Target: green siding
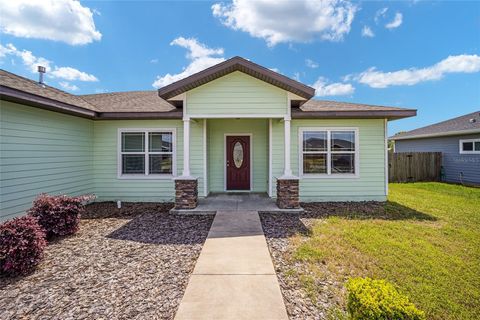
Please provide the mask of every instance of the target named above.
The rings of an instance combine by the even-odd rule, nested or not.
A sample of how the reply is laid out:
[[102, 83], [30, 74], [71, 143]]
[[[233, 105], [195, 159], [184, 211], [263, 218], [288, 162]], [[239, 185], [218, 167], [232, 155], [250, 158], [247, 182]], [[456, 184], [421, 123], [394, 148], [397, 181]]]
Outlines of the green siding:
[[253, 192], [267, 192], [268, 186], [268, 120], [264, 119], [253, 119], [249, 120], [243, 119], [213, 119], [208, 121], [207, 127], [208, 133], [208, 183], [210, 192], [224, 192], [224, 186], [225, 142], [224, 140], [225, 134], [252, 133], [253, 146], [251, 142], [253, 160], [251, 164], [253, 167]]
[[187, 115], [194, 115], [236, 114], [243, 115], [263, 115], [267, 114], [276, 115], [285, 115], [287, 112], [287, 92], [274, 86], [264, 82], [238, 71], [236, 71], [192, 90], [187, 92]]
[[[300, 180], [300, 197], [302, 201], [347, 201], [378, 200], [382, 201], [386, 199], [385, 190], [385, 176], [384, 119], [350, 119], [326, 120], [292, 120], [291, 129], [291, 165], [294, 176], [299, 174], [299, 151], [298, 144], [300, 127], [355, 127], [359, 129], [360, 157], [360, 169], [358, 178], [304, 178]], [[275, 121], [272, 128], [274, 140], [272, 148], [273, 166], [272, 164], [273, 177], [280, 177], [283, 173], [283, 122]]]
[[30, 207], [35, 196], [41, 193], [77, 195], [93, 192], [93, 121], [18, 104], [5, 101], [0, 101], [0, 220], [5, 220], [24, 213]]
[[[173, 179], [117, 179], [117, 164], [118, 128], [125, 128], [176, 128], [176, 174], [181, 176], [183, 167], [183, 124], [181, 120], [127, 120], [115, 121], [94, 121], [94, 189], [99, 201], [110, 201], [114, 200], [131, 201], [173, 201], [175, 193]], [[202, 151], [203, 137], [202, 133], [203, 121], [195, 122], [191, 121], [191, 175], [199, 178], [199, 195], [203, 195], [203, 155]]]

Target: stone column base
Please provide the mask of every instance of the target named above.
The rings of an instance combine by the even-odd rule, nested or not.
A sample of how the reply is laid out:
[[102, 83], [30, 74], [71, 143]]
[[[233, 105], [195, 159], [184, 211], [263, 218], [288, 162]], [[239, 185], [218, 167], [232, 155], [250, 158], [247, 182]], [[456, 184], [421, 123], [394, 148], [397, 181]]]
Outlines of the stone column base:
[[277, 178], [277, 198], [276, 202], [278, 207], [281, 209], [296, 209], [300, 208], [299, 197], [299, 178]]
[[198, 180], [195, 178], [182, 179], [182, 177], [175, 179], [175, 209], [193, 209], [197, 207], [198, 201]]

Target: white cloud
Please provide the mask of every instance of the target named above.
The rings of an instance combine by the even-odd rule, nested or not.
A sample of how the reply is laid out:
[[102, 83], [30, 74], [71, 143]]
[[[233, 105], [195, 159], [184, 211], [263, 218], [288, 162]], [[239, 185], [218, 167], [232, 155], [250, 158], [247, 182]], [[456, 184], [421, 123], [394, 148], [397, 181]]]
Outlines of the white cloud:
[[10, 43], [5, 46], [0, 44], [0, 58], [4, 58], [8, 55], [14, 58], [20, 59], [25, 66], [33, 73], [37, 73], [37, 67], [40, 65], [45, 67], [47, 72], [47, 77], [62, 79], [72, 81], [76, 80], [81, 81], [93, 82], [99, 80], [94, 75], [86, 73], [71, 67], [59, 67], [51, 64], [54, 63], [42, 57], [36, 57], [31, 51], [18, 49], [12, 44]]
[[77, 80], [80, 81], [91, 82], [95, 82], [99, 80], [95, 77], [95, 76], [78, 70], [74, 68], [68, 67], [55, 67], [55, 71], [54, 69], [50, 74], [54, 77], [64, 79], [71, 81]]
[[395, 15], [394, 19], [390, 22], [385, 25], [385, 27], [389, 29], [393, 29], [398, 27], [402, 24], [403, 20], [403, 16], [401, 13], [397, 12]]
[[384, 8], [377, 10], [377, 11], [374, 18], [375, 23], [377, 23], [378, 24], [380, 19], [385, 17], [388, 10], [388, 7], [384, 7]]
[[269, 68], [270, 70], [277, 73], [281, 73], [279, 69], [274, 67], [275, 68]]
[[154, 64], [158, 63], [159, 60], [157, 59], [152, 59], [151, 58], [150, 63]]
[[59, 82], [59, 85], [64, 89], [70, 91], [77, 91], [79, 89], [76, 85], [72, 84], [68, 83], [70, 82], [61, 81], [63, 82]]
[[224, 25], [235, 30], [240, 30], [248, 33], [254, 37], [265, 39], [269, 46], [274, 46], [279, 43], [292, 42], [307, 42], [318, 38], [331, 41], [339, 41], [349, 32], [357, 7], [350, 2], [345, 0], [299, 0], [295, 1], [279, 0], [233, 0], [232, 4], [226, 5], [219, 3], [212, 5], [213, 15], [221, 20]]
[[13, 35], [19, 37], [44, 39], [58, 41], [62, 41], [72, 45], [81, 45], [100, 40], [102, 36], [100, 32], [96, 29], [93, 18], [93, 12], [87, 7], [82, 6], [79, 1], [71, 0], [0, 0], [0, 30], [4, 33]]
[[189, 65], [184, 68], [182, 72], [175, 74], [168, 73], [162, 76], [157, 76], [156, 80], [153, 82], [152, 86], [156, 88], [160, 88], [189, 76], [200, 71], [219, 63], [225, 61], [223, 56], [224, 52], [223, 48], [218, 48], [212, 49], [201, 43], [195, 38], [186, 38], [180, 37], [173, 40], [169, 45], [176, 45], [184, 48], [188, 50], [186, 57], [190, 61]]
[[367, 85], [373, 88], [384, 88], [397, 85], [414, 85], [421, 82], [439, 80], [449, 73], [472, 73], [480, 71], [480, 56], [476, 55], [459, 55], [455, 56], [450, 56], [436, 64], [429, 67], [418, 69], [417, 68], [405, 69], [392, 72], [385, 72], [379, 71], [375, 68], [371, 68], [360, 74], [355, 76], [350, 75], [345, 78], [353, 78], [359, 82]]
[[306, 59], [305, 62], [306, 66], [310, 68], [313, 68], [314, 69], [319, 67], [319, 64], [316, 62], [310, 59]]
[[350, 95], [354, 93], [355, 89], [351, 84], [347, 83], [329, 83], [327, 79], [323, 77], [319, 77], [317, 81], [311, 86], [316, 89], [315, 94], [317, 96], [333, 96]]
[[297, 81], [300, 81], [300, 74], [299, 72], [295, 72], [293, 75], [293, 79]]
[[365, 37], [374, 37], [375, 35], [371, 28], [367, 26], [364, 26], [362, 30], [362, 36]]
[[5, 46], [0, 44], [0, 57], [5, 57], [9, 55], [13, 57], [19, 58], [22, 62], [32, 73], [36, 73], [38, 65], [44, 66], [47, 70], [47, 72], [51, 70], [50, 61], [42, 57], [37, 57], [33, 55], [31, 51], [25, 50], [20, 50], [16, 48], [13, 44], [10, 43]]

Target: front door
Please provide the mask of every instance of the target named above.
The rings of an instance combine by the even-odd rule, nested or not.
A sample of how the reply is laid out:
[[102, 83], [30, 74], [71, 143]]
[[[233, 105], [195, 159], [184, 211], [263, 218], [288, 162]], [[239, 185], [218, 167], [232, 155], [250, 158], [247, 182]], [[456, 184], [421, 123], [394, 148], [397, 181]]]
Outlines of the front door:
[[250, 190], [250, 150], [250, 136], [226, 136], [226, 190]]

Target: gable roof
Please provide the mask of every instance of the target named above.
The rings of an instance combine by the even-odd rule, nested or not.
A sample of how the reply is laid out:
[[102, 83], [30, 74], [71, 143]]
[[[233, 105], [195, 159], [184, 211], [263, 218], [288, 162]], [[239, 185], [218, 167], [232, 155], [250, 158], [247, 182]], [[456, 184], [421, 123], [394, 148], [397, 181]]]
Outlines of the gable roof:
[[309, 100], [299, 107], [297, 108], [292, 108], [291, 114], [292, 118], [387, 118], [391, 120], [414, 116], [416, 115], [416, 110], [412, 109], [374, 105], [358, 104], [354, 103], [320, 100]]
[[226, 75], [235, 71], [240, 71], [253, 77], [285, 90], [293, 93], [308, 100], [312, 98], [315, 94], [315, 89], [257, 64], [243, 58], [236, 56], [178, 81], [161, 88], [158, 91], [159, 96], [165, 99], [169, 99], [190, 90]]
[[435, 137], [457, 135], [475, 133], [480, 133], [480, 111], [474, 112], [458, 117], [434, 124], [394, 135], [389, 139], [396, 140], [401, 140], [431, 137]]
[[[50, 86], [41, 84], [37, 82], [0, 69], [0, 99], [29, 105], [49, 110], [95, 119], [181, 119], [183, 115], [182, 110], [176, 107], [171, 103], [159, 96], [159, 91], [151, 90], [79, 95], [74, 95]], [[303, 101], [294, 101], [292, 109], [292, 118], [380, 118], [397, 119], [416, 115], [416, 110], [332, 101], [309, 100], [300, 105]], [[314, 89], [241, 58], [236, 57], [218, 65], [228, 62], [240, 65], [255, 66], [268, 74], [273, 74], [291, 81], [300, 88], [306, 88], [314, 93]], [[222, 68], [224, 73], [231, 69]], [[176, 82], [182, 83], [185, 79]], [[201, 71], [197, 75], [205, 72]]]

